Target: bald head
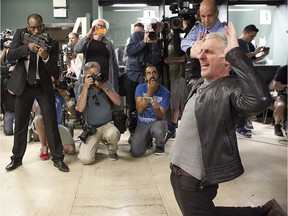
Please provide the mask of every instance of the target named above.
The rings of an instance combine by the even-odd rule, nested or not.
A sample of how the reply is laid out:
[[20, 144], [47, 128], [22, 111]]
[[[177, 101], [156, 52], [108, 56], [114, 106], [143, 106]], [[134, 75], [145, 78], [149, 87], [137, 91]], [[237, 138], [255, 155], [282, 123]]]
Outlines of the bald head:
[[199, 9], [201, 21], [202, 23], [208, 30], [214, 26], [218, 19], [218, 10], [217, 5], [215, 0], [203, 0], [200, 5], [200, 7]]

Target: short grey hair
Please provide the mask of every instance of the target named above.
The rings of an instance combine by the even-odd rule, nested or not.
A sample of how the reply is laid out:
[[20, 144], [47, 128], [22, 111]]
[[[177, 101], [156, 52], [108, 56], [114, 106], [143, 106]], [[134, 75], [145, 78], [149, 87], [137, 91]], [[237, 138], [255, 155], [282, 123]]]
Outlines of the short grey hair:
[[93, 21], [91, 27], [95, 26], [96, 24], [97, 23], [99, 22], [97, 21], [103, 21], [105, 23], [105, 27], [108, 32], [109, 28], [109, 22], [107, 20], [103, 19], [97, 19]]
[[88, 62], [84, 65], [83, 70], [83, 75], [86, 76], [88, 72], [89, 69], [92, 68], [97, 67], [99, 70], [100, 72], [101, 68], [99, 63], [95, 61], [96, 62]]
[[227, 45], [227, 39], [224, 34], [225, 33], [215, 32], [211, 32], [213, 33], [209, 33], [205, 36], [205, 40], [213, 39], [217, 39], [220, 42], [222, 42], [223, 50], [223, 52]]

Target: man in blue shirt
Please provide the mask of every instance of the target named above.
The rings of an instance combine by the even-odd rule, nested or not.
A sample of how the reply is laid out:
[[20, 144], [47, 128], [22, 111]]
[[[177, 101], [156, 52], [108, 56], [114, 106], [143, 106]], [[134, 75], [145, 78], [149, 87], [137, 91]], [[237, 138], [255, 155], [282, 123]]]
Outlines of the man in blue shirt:
[[209, 32], [224, 32], [224, 24], [219, 21], [218, 15], [219, 13], [216, 2], [213, 0], [203, 0], [200, 5], [199, 11], [200, 17], [199, 16], [200, 21], [197, 21], [193, 28], [188, 34], [181, 42], [181, 48], [186, 54], [187, 61], [185, 73], [185, 77], [187, 78], [188, 88], [191, 89], [193, 84], [201, 77], [200, 73], [201, 73], [199, 62], [196, 56], [200, 51], [199, 47], [191, 49], [192, 44], [196, 42], [200, 33], [203, 36]]
[[219, 13], [216, 2], [213, 0], [203, 0], [200, 5], [199, 11], [200, 13], [200, 18], [201, 22], [197, 21], [196, 23], [190, 32], [181, 42], [181, 47], [184, 52], [191, 51], [189, 51], [192, 45], [197, 39], [200, 32], [201, 32], [203, 36], [206, 32], [224, 32], [224, 27], [223, 23], [221, 23], [218, 17]]
[[156, 149], [154, 153], [157, 155], [161, 155], [164, 154], [164, 146], [166, 142], [165, 140], [167, 135], [168, 129], [168, 125], [165, 119], [166, 112], [169, 106], [169, 98], [170, 92], [163, 86], [158, 84], [158, 73], [155, 67], [151, 65], [145, 68], [145, 79], [146, 83], [141, 83], [136, 87], [135, 96], [136, 108], [138, 116], [138, 121], [131, 143], [131, 151], [132, 156], [137, 157], [143, 155], [146, 151], [151, 138], [156, 138]]

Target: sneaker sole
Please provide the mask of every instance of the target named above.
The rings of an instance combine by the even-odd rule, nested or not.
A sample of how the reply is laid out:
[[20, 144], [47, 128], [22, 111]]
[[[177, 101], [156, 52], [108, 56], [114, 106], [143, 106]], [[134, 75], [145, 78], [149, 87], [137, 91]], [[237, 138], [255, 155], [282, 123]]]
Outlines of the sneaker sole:
[[161, 152], [154, 152], [155, 155], [163, 155], [165, 153], [163, 152], [159, 153]]

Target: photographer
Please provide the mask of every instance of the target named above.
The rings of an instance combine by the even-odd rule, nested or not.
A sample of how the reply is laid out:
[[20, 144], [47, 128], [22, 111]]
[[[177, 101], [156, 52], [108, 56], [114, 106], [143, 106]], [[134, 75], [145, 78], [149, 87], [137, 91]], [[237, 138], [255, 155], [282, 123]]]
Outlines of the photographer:
[[6, 29], [5, 31], [1, 33], [1, 53], [0, 57], [1, 65], [1, 110], [4, 115], [4, 121], [3, 130], [5, 135], [13, 135], [14, 131], [13, 126], [13, 124], [15, 120], [15, 95], [10, 94], [8, 91], [7, 86], [11, 73], [15, 67], [14, 63], [8, 62], [6, 56], [7, 53], [12, 40], [13, 33], [14, 32]]
[[107, 143], [110, 160], [118, 160], [117, 152], [118, 148], [117, 144], [120, 139], [120, 132], [114, 125], [112, 121], [111, 103], [112, 103], [118, 106], [121, 104], [121, 97], [116, 93], [111, 84], [100, 71], [100, 65], [96, 62], [87, 62], [83, 68], [85, 83], [79, 86], [79, 90], [80, 94], [77, 103], [78, 112], [83, 112], [85, 124], [84, 124], [82, 133], [79, 137], [82, 141], [79, 151], [79, 157], [83, 164], [90, 164], [96, 161], [96, 153], [98, 149], [99, 142], [103, 141]]
[[144, 68], [149, 64], [157, 65], [160, 60], [160, 51], [161, 51], [157, 36], [161, 31], [160, 24], [157, 20], [153, 20], [148, 26], [146, 31], [142, 31], [134, 32], [131, 36], [129, 43], [127, 46], [127, 54], [128, 56], [125, 69], [126, 77], [124, 83], [125, 88], [126, 98], [128, 109], [128, 127], [130, 134], [128, 141], [130, 144], [137, 124], [137, 118], [135, 102], [134, 94], [137, 85], [144, 82]]
[[[64, 126], [63, 117], [63, 108], [64, 108], [73, 115], [75, 112], [75, 98], [71, 97], [74, 96], [66, 89], [64, 85], [59, 83], [60, 82], [55, 82], [53, 77], [51, 77], [53, 82], [53, 87], [55, 91], [55, 103], [57, 119], [58, 127], [62, 143], [63, 149], [65, 153], [70, 155], [75, 154], [75, 144], [72, 135], [69, 130], [69, 129]], [[48, 143], [45, 131], [45, 127], [42, 114], [41, 109], [39, 105], [35, 99], [34, 104], [34, 109], [35, 113], [32, 125], [32, 130], [38, 135], [41, 145], [40, 153], [39, 158], [45, 160], [49, 159], [48, 148]]]

